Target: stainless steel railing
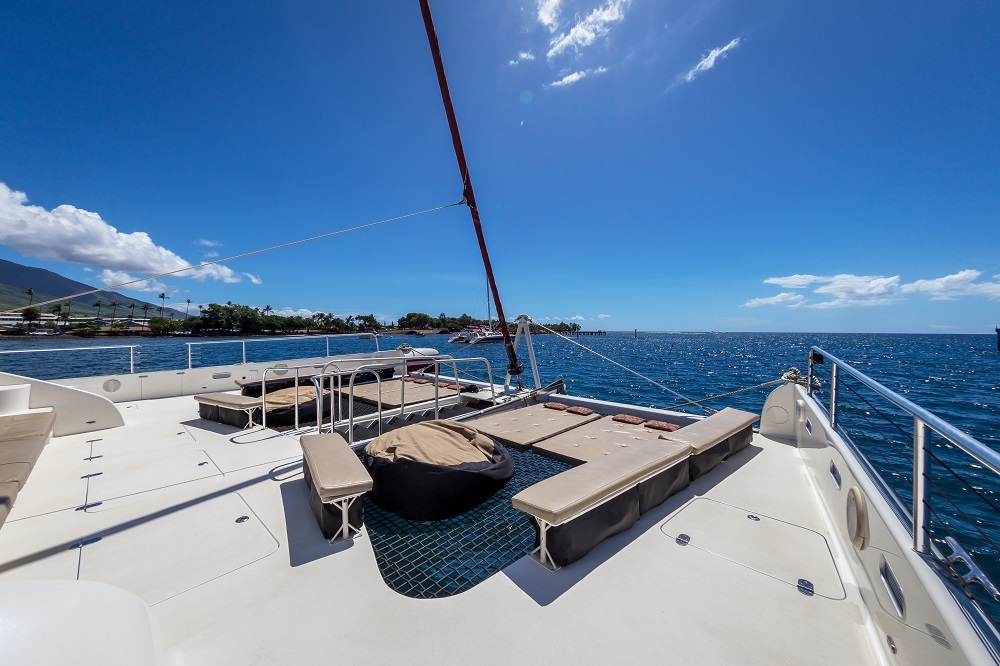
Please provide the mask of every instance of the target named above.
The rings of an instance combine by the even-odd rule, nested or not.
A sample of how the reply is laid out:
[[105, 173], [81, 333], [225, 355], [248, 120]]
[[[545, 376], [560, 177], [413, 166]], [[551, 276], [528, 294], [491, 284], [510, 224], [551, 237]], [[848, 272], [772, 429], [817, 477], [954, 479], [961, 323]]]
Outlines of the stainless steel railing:
[[[309, 340], [318, 341], [325, 338], [326, 348], [326, 356], [330, 356], [330, 338], [350, 338], [359, 339], [360, 334], [354, 333], [317, 336], [307, 335], [283, 336], [255, 339], [226, 340], [212, 341], [202, 341], [186, 343], [188, 350], [188, 369], [193, 369], [193, 352], [195, 347], [207, 345], [230, 344], [240, 344], [242, 363], [247, 364], [247, 343], [257, 343], [284, 342], [298, 340]], [[375, 341], [376, 351], [380, 351], [378, 337], [374, 336], [367, 338]]]
[[[362, 364], [350, 371], [348, 383], [348, 419], [338, 421], [331, 412], [331, 431], [339, 424], [346, 424], [349, 443], [354, 444], [354, 389], [357, 376], [365, 372], [374, 374], [377, 387], [377, 413], [378, 433], [382, 433], [383, 410], [382, 403], [382, 379], [378, 371], [397, 367], [401, 363], [415, 360], [411, 355], [402, 357], [380, 359], [376, 362]], [[486, 367], [488, 376], [492, 378], [492, 368], [489, 360], [483, 357], [465, 358], [458, 359], [444, 355], [439, 357], [418, 357], [423, 367], [434, 366], [434, 409], [435, 419], [440, 415], [440, 381], [449, 378], [440, 376], [440, 368], [442, 364], [450, 365], [453, 370], [455, 383], [460, 384], [458, 364], [483, 363]], [[322, 407], [322, 399], [323, 383], [325, 379], [338, 378], [338, 387], [342, 386], [341, 381], [347, 371], [328, 372], [324, 366], [324, 372], [311, 377], [316, 392], [319, 409], [317, 423], [317, 434], [323, 431]], [[399, 417], [404, 417], [406, 412], [405, 391], [406, 384], [402, 376], [391, 381], [401, 381]], [[492, 381], [489, 383], [492, 401], [496, 400], [496, 389]], [[461, 394], [460, 390], [454, 397], [458, 398]]]
[[129, 373], [134, 375], [135, 369], [135, 349], [139, 348], [139, 345], [117, 345], [115, 346], [73, 347], [67, 348], [29, 349], [19, 350], [10, 350], [0, 351], [0, 354], [23, 354], [34, 353], [82, 351], [120, 349], [129, 349]]
[[[968, 521], [973, 536], [995, 548], [997, 543], [966, 512], [963, 508], [945, 493], [944, 483], [936, 483], [931, 471], [931, 462], [965, 483], [960, 474], [951, 469], [952, 464], [934, 452], [930, 444], [931, 437], [940, 437], [945, 444], [944, 450], [960, 451], [1000, 480], [1000, 454], [973, 437], [818, 347], [812, 347], [809, 354], [807, 390], [828, 417], [830, 426], [853, 444], [855, 449], [871, 461], [871, 455], [878, 453], [901, 483], [907, 482], [906, 473], [910, 474], [909, 487], [895, 488], [878, 471], [883, 486], [901, 506], [906, 506], [896, 490], [907, 490], [910, 497], [909, 514], [913, 551], [933, 557], [948, 567], [965, 583], [979, 582], [995, 600], [1000, 600], [1000, 593], [958, 541], [953, 521], [938, 515], [931, 501], [933, 495], [949, 503], [957, 516]], [[819, 400], [819, 366], [829, 364], [827, 401]], [[934, 540], [931, 516], [937, 517], [938, 529], [948, 532], [948, 537]], [[951, 556], [942, 556], [935, 546], [935, 541], [950, 546]], [[953, 570], [956, 563], [964, 563], [970, 570], [965, 576]], [[977, 491], [976, 495], [1000, 514], [1000, 507]], [[866, 440], [874, 451], [863, 451], [855, 439]], [[901, 469], [896, 464], [905, 462], [907, 454], [911, 456], [910, 469]], [[910, 451], [906, 450], [899, 441], [909, 437]], [[867, 396], [887, 402], [889, 406], [876, 404]], [[975, 488], [975, 484], [967, 483], [961, 489]], [[889, 434], [880, 431], [880, 427], [890, 430]], [[867, 390], [867, 395], [862, 394], [859, 387]]]

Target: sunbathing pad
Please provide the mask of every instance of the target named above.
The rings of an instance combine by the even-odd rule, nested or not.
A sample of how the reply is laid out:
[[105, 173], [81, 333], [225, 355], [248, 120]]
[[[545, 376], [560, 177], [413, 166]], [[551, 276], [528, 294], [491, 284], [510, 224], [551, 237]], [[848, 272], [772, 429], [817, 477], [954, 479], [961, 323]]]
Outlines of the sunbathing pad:
[[535, 443], [598, 419], [600, 415], [592, 414], [587, 416], [550, 409], [541, 404], [536, 404], [531, 406], [478, 417], [463, 422], [496, 439], [504, 444], [524, 451]]
[[641, 446], [646, 442], [652, 442], [658, 439], [660, 433], [647, 429], [642, 426], [618, 422], [610, 417], [605, 417], [535, 443], [533, 449], [537, 453], [571, 464], [586, 463], [607, 455], [612, 455], [633, 446]]

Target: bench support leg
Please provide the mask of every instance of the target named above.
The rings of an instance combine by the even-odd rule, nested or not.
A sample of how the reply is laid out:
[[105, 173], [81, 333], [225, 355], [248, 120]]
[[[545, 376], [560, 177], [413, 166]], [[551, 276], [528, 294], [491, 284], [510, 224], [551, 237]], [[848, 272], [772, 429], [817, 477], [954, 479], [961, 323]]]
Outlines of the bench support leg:
[[547, 531], [552, 526], [548, 523], [536, 517], [539, 530], [539, 546], [532, 551], [531, 555], [543, 566], [551, 571], [555, 571], [560, 568], [552, 560], [547, 548]]
[[355, 527], [349, 523], [349, 510], [351, 506], [358, 498], [362, 497], [363, 493], [332, 500], [326, 503], [334, 506], [340, 510], [342, 518], [342, 527], [334, 537], [328, 540], [331, 544], [344, 539], [352, 539], [360, 534], [360, 527]]

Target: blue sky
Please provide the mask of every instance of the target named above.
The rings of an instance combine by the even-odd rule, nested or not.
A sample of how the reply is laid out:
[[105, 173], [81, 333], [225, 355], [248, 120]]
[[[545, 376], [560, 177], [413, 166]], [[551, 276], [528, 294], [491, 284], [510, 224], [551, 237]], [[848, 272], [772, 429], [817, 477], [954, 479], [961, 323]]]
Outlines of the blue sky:
[[[586, 329], [861, 332], [990, 332], [1000, 318], [1000, 59], [994, 55], [1000, 8], [996, 2], [669, 2], [662, 0], [564, 0], [471, 2], [436, 0], [432, 6], [505, 310], [546, 321], [575, 319]], [[6, 3], [0, 34], [0, 258], [41, 266], [99, 286], [456, 202], [462, 194], [417, 2], [64, 3], [29, 0]], [[485, 316], [485, 280], [467, 208], [458, 207], [161, 280], [147, 288], [196, 303], [232, 301], [279, 310], [370, 313], [389, 320], [411, 311]]]

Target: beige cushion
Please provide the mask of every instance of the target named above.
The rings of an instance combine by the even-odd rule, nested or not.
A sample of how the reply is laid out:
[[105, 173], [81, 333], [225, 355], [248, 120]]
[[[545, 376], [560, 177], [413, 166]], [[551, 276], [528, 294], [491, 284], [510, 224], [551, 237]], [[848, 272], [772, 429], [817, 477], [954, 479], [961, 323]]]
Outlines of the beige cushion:
[[303, 435], [300, 439], [304, 459], [309, 469], [313, 483], [321, 499], [325, 502], [368, 491], [373, 487], [372, 479], [357, 456], [341, 435], [334, 433]]
[[404, 427], [379, 436], [366, 446], [365, 453], [370, 456], [384, 458], [394, 462], [403, 459], [438, 465], [453, 466], [468, 463], [492, 462], [494, 450], [493, 440], [477, 432], [475, 428], [458, 422], [442, 420], [433, 420]]
[[730, 408], [725, 409], [671, 433], [660, 435], [660, 438], [668, 441], [686, 443], [692, 447], [695, 455], [714, 446], [759, 420], [759, 415]]
[[1, 527], [9, 514], [17, 495], [19, 488], [18, 484], [14, 482], [8, 482], [6, 483], [0, 482], [0, 525]]
[[[381, 402], [384, 408], [399, 408], [403, 403], [404, 399], [407, 405], [433, 401], [435, 396], [435, 387], [433, 383], [423, 384], [418, 384], [414, 382], [406, 382], [405, 391], [402, 387], [403, 382], [397, 379], [382, 381]], [[354, 398], [362, 402], [378, 405], [379, 400], [379, 392], [377, 383], [354, 386]], [[438, 399], [457, 394], [456, 390], [442, 386], [438, 390]], [[350, 392], [345, 383], [340, 392], [346, 397], [350, 396]]]
[[606, 456], [563, 472], [533, 485], [511, 498], [513, 506], [551, 524], [557, 525], [566, 522], [599, 503], [635, 485], [646, 477], [658, 472], [687, 457], [690, 453], [690, 446], [678, 443], [667, 443], [659, 446], [631, 447], [617, 455]]
[[597, 414], [583, 416], [546, 408], [540, 403], [531, 406], [473, 418], [462, 422], [474, 427], [479, 431], [516, 448], [525, 448], [535, 443], [596, 420], [601, 417]]
[[225, 408], [236, 409], [249, 409], [253, 407], [260, 407], [261, 402], [261, 398], [254, 398], [237, 394], [220, 392], [195, 395], [194, 398], [197, 402]]
[[[266, 404], [268, 411], [275, 409], [281, 409], [295, 406], [296, 402], [296, 387], [291, 387], [269, 392], [266, 395]], [[313, 386], [305, 386], [303, 385], [298, 387], [298, 403], [300, 406], [309, 402], [315, 402], [316, 398], [316, 392]], [[324, 400], [329, 395], [329, 391], [323, 390]]]
[[0, 416], [0, 442], [20, 439], [41, 437], [46, 440], [51, 433], [56, 417], [55, 412], [50, 410], [6, 415]]
[[[16, 483], [22, 488], [32, 468], [32, 464], [25, 462], [3, 462], [0, 459], [0, 484], [9, 483]], [[0, 455], [2, 455], [2, 446], [0, 446]]]
[[614, 421], [612, 417], [605, 417], [535, 443], [532, 449], [537, 453], [575, 464], [590, 462], [604, 456], [616, 454], [642, 442], [657, 440], [661, 432], [649, 430], [641, 426]]

